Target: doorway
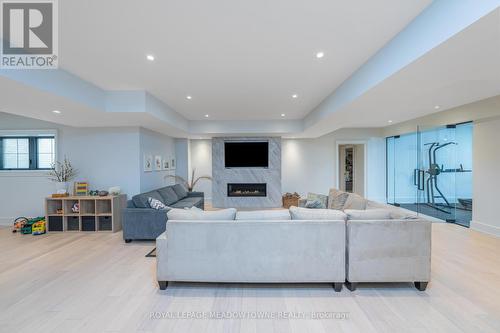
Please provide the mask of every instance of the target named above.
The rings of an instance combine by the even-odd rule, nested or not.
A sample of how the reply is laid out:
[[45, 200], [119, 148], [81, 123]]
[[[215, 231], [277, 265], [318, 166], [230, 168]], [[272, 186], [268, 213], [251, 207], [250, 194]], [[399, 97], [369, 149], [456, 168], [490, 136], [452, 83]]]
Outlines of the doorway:
[[337, 145], [338, 156], [338, 160], [337, 186], [340, 190], [351, 193], [355, 193], [364, 196], [365, 194], [365, 143], [343, 143]]

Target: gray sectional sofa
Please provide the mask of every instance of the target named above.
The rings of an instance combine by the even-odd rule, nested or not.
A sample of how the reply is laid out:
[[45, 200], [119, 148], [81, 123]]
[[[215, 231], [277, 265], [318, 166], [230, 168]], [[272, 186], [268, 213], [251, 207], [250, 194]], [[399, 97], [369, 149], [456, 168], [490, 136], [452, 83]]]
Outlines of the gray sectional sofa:
[[196, 207], [204, 210], [204, 196], [203, 192], [188, 192], [180, 183], [172, 186], [167, 186], [159, 189], [136, 195], [127, 202], [127, 207], [122, 210], [122, 218], [123, 238], [127, 243], [133, 240], [154, 240], [165, 231], [167, 219], [167, 210], [159, 210], [150, 208], [148, 201], [149, 197], [159, 200], [167, 206], [174, 208], [187, 208]]
[[241, 220], [236, 221], [220, 220], [187, 221], [171, 220], [167, 226], [167, 231], [157, 238], [157, 277], [161, 289], [166, 289], [168, 281], [203, 282], [272, 283], [329, 283], [339, 292], [345, 280], [345, 224], [343, 220], [306, 220], [302, 221], [280, 220]]
[[412, 282], [418, 290], [424, 291], [430, 278], [431, 260], [431, 222], [423, 219], [406, 210], [366, 200], [360, 209], [349, 209], [341, 210], [292, 207], [288, 210], [276, 211], [228, 212], [205, 214], [199, 211], [169, 211], [170, 219], [165, 231], [156, 239], [157, 253], [157, 276], [160, 289], [165, 289], [170, 281], [229, 282], [328, 282], [333, 284], [336, 291], [340, 291], [342, 281], [352, 292], [360, 282]]

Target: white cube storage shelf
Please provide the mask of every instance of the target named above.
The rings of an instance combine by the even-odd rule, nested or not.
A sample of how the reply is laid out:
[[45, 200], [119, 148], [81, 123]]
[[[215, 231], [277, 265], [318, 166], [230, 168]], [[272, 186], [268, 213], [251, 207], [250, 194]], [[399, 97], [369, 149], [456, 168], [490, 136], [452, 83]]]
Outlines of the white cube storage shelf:
[[[72, 196], [57, 198], [48, 197], [45, 201], [45, 211], [47, 227], [47, 232], [62, 231], [81, 231], [116, 232], [122, 229], [121, 216], [121, 209], [125, 207], [126, 203], [126, 194], [115, 196]], [[73, 212], [72, 208], [76, 202], [79, 204], [79, 212]]]

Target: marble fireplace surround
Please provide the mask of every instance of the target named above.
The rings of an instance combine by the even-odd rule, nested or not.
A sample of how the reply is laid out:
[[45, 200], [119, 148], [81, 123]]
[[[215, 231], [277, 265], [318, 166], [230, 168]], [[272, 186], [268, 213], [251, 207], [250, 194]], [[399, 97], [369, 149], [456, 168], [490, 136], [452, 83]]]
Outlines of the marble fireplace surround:
[[[270, 208], [282, 206], [281, 177], [281, 138], [277, 137], [217, 137], [212, 139], [212, 202], [213, 207], [222, 208], [233, 207], [237, 208], [254, 207]], [[265, 141], [269, 142], [269, 168], [225, 168], [224, 155], [224, 142], [228, 141], [256, 141], [258, 142]], [[263, 183], [267, 184], [267, 195], [264, 197], [227, 197], [227, 183]]]

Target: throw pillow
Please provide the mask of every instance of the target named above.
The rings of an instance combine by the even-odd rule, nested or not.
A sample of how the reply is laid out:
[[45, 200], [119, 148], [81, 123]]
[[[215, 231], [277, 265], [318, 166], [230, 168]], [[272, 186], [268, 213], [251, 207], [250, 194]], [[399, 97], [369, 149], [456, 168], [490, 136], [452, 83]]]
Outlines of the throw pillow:
[[291, 220], [291, 218], [289, 210], [259, 210], [255, 211], [238, 211], [236, 215], [236, 220], [262, 220], [266, 221], [271, 220]]
[[320, 207], [309, 207], [312, 208], [327, 208], [328, 198], [328, 197], [329, 196], [320, 194], [312, 193], [308, 193], [307, 197], [307, 201], [319, 201], [320, 205]]
[[168, 220], [234, 220], [236, 215], [236, 208], [231, 208], [214, 211], [199, 211], [195, 209], [188, 209], [190, 210], [173, 208], [167, 214]]
[[307, 200], [305, 204], [305, 208], [318, 209], [325, 209], [326, 207], [318, 200]]
[[148, 201], [150, 208], [156, 209], [157, 210], [164, 209], [168, 209], [171, 208], [167, 206], [161, 202], [161, 201], [151, 197], [148, 197]]
[[328, 201], [328, 208], [330, 209], [339, 210], [343, 210], [348, 197], [349, 197], [349, 193], [332, 188], [329, 192]]
[[158, 191], [154, 190], [155, 191], [150, 191], [148, 192], [135, 195], [132, 199], [134, 204], [136, 208], [149, 208], [148, 198], [151, 197], [167, 204], [170, 204], [164, 201], [162, 197]]
[[181, 184], [175, 184], [172, 188], [176, 194], [179, 200], [180, 200], [188, 196], [188, 193], [185, 187]]
[[164, 187], [158, 190], [159, 193], [163, 199], [163, 202], [167, 205], [171, 205], [179, 201], [179, 199], [173, 188], [170, 186], [166, 186], [168, 187]]
[[347, 199], [344, 204], [343, 209], [355, 209], [362, 210], [366, 209], [367, 201], [366, 199], [359, 195], [354, 193], [349, 193]]
[[347, 216], [344, 212], [338, 210], [324, 209], [311, 209], [292, 206], [289, 210], [292, 220], [341, 220], [345, 221]]
[[347, 209], [343, 211], [347, 216], [349, 220], [387, 220], [391, 219], [391, 210], [387, 209], [369, 209], [363, 210]]

